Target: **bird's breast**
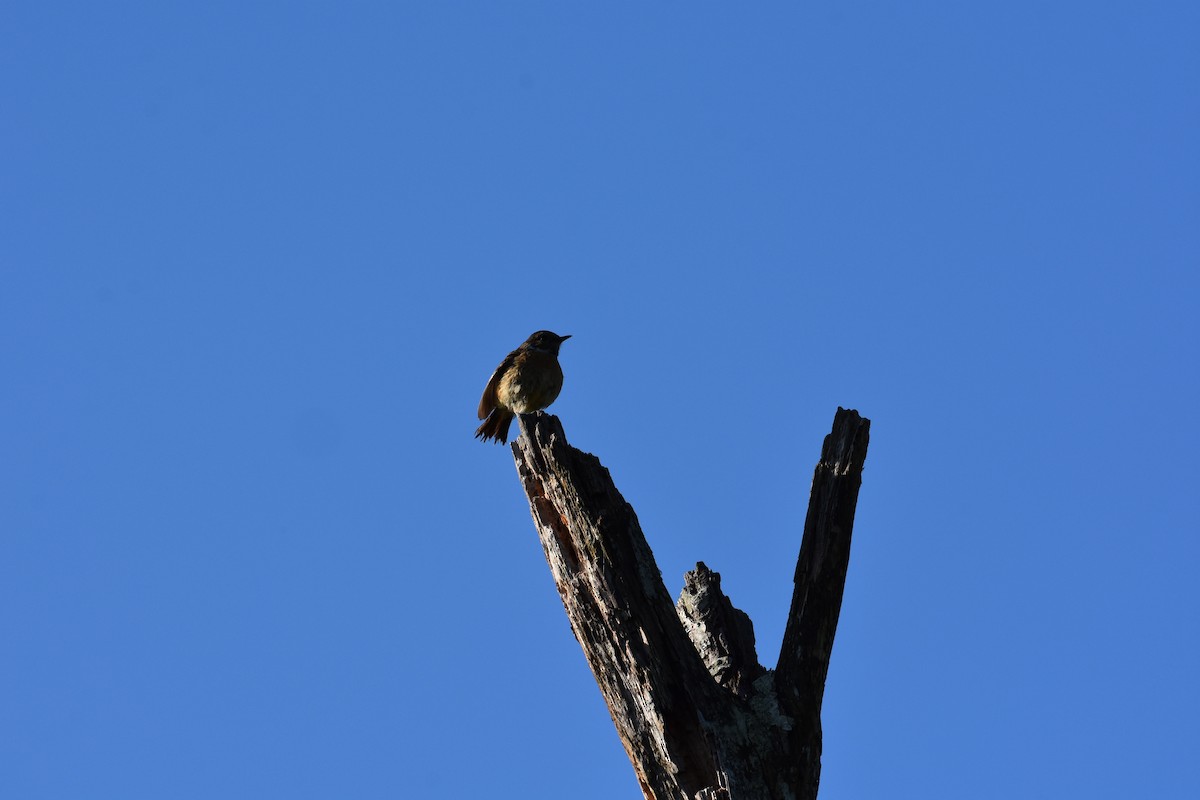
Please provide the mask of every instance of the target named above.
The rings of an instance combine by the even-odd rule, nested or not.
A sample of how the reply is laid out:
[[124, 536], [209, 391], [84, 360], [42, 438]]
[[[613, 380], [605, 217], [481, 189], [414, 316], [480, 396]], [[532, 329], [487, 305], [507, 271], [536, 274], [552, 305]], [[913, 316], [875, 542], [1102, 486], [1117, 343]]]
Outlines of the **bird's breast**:
[[518, 359], [499, 382], [497, 394], [500, 405], [516, 413], [525, 414], [544, 409], [554, 401], [562, 389], [563, 374], [556, 358], [550, 354], [530, 353], [527, 357]]

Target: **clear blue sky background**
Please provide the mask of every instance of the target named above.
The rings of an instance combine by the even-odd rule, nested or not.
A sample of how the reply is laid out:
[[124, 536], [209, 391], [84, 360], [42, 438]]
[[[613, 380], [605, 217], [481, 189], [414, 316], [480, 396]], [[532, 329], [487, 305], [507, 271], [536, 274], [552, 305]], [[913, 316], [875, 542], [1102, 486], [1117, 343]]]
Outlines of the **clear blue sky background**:
[[1194, 798], [1200, 796], [1200, 501], [1200, 376], [1200, 6], [1193, 2], [797, 3], [9, 3], [0, 14], [0, 786], [8, 798], [636, 798], [638, 787], [555, 593], [507, 450], [472, 440], [478, 394], [503, 355], [539, 327], [575, 335], [562, 350], [567, 384], [555, 408], [572, 443], [601, 457], [638, 513], [673, 595], [696, 560], [708, 562], [756, 624], [761, 658], [772, 666], [780, 643], [812, 468], [838, 404], [874, 420], [846, 595], [826, 696], [823, 798]]

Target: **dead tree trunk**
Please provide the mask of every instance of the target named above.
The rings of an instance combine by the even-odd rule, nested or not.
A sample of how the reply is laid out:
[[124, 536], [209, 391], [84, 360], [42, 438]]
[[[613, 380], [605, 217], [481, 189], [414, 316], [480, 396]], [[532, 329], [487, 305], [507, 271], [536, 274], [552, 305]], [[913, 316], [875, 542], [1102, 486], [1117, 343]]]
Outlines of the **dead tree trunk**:
[[560, 596], [648, 800], [816, 800], [820, 769], [821, 739], [820, 707], [846, 576], [854, 512], [868, 443], [869, 422], [854, 411], [839, 409], [815, 471], [782, 649], [775, 670], [766, 670], [757, 661], [752, 623], [720, 590], [720, 576], [701, 563], [685, 576], [685, 586], [677, 604], [672, 602], [636, 517], [597, 458], [568, 445], [558, 417], [541, 413], [520, 418], [522, 435], [512, 445], [519, 474]]

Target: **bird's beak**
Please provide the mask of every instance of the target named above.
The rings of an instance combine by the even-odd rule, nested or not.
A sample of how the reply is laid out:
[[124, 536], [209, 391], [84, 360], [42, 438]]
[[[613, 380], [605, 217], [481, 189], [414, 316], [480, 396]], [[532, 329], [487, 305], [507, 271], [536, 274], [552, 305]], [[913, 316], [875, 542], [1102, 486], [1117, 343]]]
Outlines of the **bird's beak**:
[[565, 335], [559, 337], [560, 341], [560, 343], [566, 340], [567, 339], [571, 338], [571, 335]]

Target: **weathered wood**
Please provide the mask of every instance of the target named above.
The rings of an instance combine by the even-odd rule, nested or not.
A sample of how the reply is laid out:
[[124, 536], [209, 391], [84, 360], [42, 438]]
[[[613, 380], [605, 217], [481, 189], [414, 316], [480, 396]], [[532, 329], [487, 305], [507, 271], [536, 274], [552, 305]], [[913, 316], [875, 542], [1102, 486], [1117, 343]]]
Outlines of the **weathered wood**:
[[791, 733], [791, 750], [800, 756], [794, 776], [798, 798], [816, 798], [819, 780], [822, 734], [820, 714], [826, 677], [847, 573], [854, 516], [869, 439], [869, 422], [854, 411], [838, 408], [831, 432], [824, 440], [821, 457], [815, 469], [801, 547], [794, 579], [794, 590], [779, 659], [776, 666], [776, 685], [780, 707], [797, 723]]
[[[568, 445], [558, 418], [542, 413], [520, 417], [521, 435], [512, 445], [517, 467], [550, 568], [571, 624], [601, 690], [646, 798], [661, 800], [811, 800], [815, 797], [820, 765], [820, 699], [845, 577], [853, 512], [870, 423], [841, 408], [817, 469], [797, 574], [796, 592], [787, 628], [780, 677], [757, 664], [751, 621], [720, 590], [720, 576], [701, 564], [687, 575], [678, 605], [673, 605], [636, 517], [597, 458]], [[777, 680], [786, 691], [777, 697]], [[853, 482], [853, 495], [843, 484]]]
[[752, 684], [767, 671], [757, 661], [752, 621], [748, 615], [733, 606], [720, 587], [720, 575], [699, 561], [696, 569], [685, 573], [685, 585], [675, 608], [685, 629], [708, 670], [717, 683], [741, 697], [752, 695]]

